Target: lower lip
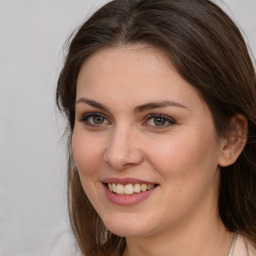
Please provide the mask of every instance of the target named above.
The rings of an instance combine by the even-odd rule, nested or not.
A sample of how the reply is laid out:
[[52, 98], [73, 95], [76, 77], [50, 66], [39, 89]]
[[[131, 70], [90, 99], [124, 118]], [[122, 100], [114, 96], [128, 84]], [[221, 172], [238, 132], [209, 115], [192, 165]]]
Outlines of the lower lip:
[[111, 192], [106, 185], [103, 184], [105, 191], [106, 196], [111, 203], [122, 206], [128, 206], [135, 205], [145, 200], [154, 192], [157, 187], [155, 187], [151, 189], [144, 192], [137, 193], [130, 195], [121, 195]]

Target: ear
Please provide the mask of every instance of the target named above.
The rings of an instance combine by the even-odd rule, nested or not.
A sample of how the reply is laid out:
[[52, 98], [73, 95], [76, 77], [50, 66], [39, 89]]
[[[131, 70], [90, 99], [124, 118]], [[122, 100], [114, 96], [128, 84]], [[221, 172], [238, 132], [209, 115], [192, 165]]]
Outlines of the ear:
[[237, 159], [241, 153], [242, 152], [247, 140], [248, 128], [248, 121], [243, 115], [239, 114], [233, 117], [230, 121], [229, 130], [226, 138], [222, 140], [221, 145], [221, 151], [219, 159], [219, 165], [223, 167], [226, 167], [235, 163]]

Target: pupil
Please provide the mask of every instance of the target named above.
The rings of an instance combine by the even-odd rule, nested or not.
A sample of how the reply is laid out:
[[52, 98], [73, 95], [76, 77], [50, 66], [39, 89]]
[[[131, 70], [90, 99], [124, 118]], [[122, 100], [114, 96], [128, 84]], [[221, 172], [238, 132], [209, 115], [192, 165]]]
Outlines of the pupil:
[[156, 126], [161, 126], [165, 125], [165, 120], [162, 118], [156, 118], [155, 117], [154, 122]]
[[104, 122], [104, 118], [99, 116], [95, 116], [93, 119], [94, 123], [97, 124], [102, 124]]

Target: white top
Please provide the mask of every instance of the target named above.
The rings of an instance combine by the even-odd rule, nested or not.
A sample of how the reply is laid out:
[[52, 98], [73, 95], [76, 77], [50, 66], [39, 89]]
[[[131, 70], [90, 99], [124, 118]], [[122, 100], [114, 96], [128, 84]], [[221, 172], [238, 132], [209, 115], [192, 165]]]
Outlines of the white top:
[[232, 256], [256, 256], [256, 249], [248, 239], [239, 234], [238, 234], [236, 239], [234, 239], [234, 244], [232, 245], [233, 247], [230, 252]]

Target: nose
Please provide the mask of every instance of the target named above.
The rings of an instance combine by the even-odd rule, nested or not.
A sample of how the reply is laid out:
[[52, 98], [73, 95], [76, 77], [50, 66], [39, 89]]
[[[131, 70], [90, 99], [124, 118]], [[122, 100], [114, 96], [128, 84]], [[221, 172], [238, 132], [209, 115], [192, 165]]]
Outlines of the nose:
[[107, 147], [104, 154], [104, 161], [114, 169], [117, 170], [123, 170], [129, 167], [139, 165], [143, 160], [143, 153], [139, 147], [138, 138], [135, 133], [129, 129], [120, 127], [119, 129], [114, 130], [109, 138]]

